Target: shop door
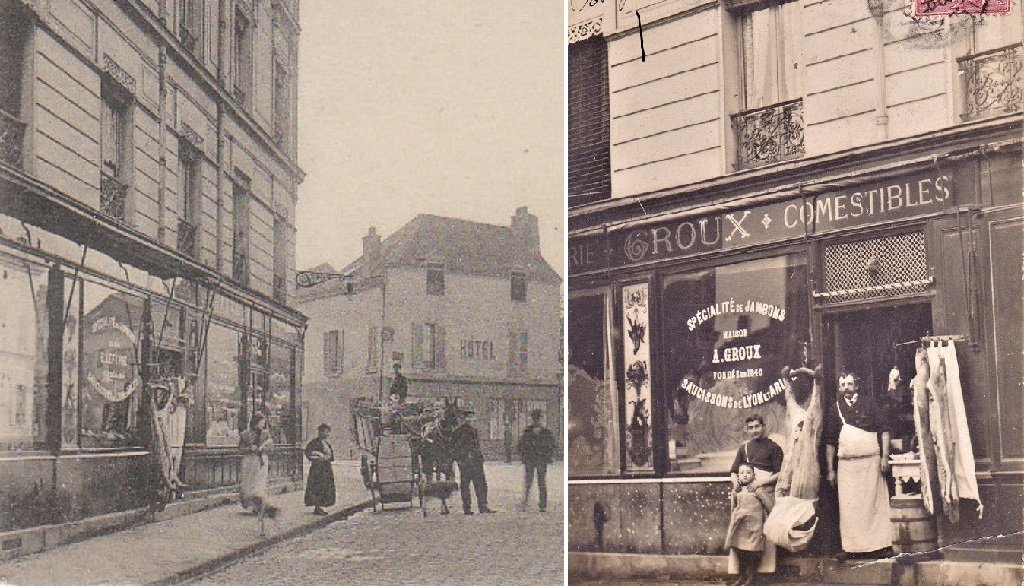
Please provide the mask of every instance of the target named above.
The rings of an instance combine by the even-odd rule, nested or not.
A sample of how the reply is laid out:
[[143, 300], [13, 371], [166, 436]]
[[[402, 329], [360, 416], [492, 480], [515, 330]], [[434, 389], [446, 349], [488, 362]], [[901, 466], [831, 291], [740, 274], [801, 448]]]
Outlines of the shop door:
[[915, 375], [914, 356], [918, 341], [932, 331], [931, 306], [929, 302], [892, 306], [871, 307], [826, 316], [825, 322], [826, 342], [826, 401], [833, 400], [839, 374], [845, 371], [852, 371], [859, 375], [861, 392], [877, 401], [887, 390], [890, 371], [895, 367], [899, 369], [904, 388]]

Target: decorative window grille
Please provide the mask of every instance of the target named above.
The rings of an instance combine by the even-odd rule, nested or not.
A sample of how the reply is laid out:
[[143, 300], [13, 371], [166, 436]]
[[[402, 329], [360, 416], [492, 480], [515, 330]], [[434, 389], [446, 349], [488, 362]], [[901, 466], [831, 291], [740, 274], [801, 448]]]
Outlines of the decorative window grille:
[[927, 253], [923, 231], [825, 246], [824, 259], [824, 291], [814, 293], [815, 297], [827, 303], [887, 297], [899, 294], [924, 292], [930, 288], [933, 280], [928, 273]]

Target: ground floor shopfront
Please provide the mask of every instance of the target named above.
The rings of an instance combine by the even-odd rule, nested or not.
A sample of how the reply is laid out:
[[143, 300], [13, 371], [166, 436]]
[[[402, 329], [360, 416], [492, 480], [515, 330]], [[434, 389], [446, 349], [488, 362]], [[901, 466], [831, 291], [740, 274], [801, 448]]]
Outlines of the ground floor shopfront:
[[[60, 523], [151, 504], [153, 475], [153, 409], [147, 409], [155, 382], [185, 391], [193, 398], [186, 415], [184, 455], [179, 475], [192, 491], [230, 485], [238, 482], [238, 435], [255, 411], [267, 412], [278, 447], [271, 460], [271, 476], [298, 479], [302, 475], [298, 411], [303, 319], [298, 314], [195, 270], [188, 275], [132, 265], [93, 247], [4, 215], [0, 219], [0, 423], [0, 532], [45, 524]], [[104, 227], [98, 223], [89, 238], [99, 238]]]
[[[769, 435], [783, 446], [787, 434], [781, 370], [785, 365], [822, 364], [825, 406], [836, 400], [836, 374], [851, 369], [860, 375], [865, 396], [881, 400], [894, 367], [906, 382], [915, 377], [914, 351], [934, 338], [955, 345], [984, 514], [980, 520], [973, 501], [962, 501], [959, 523], [937, 518], [940, 545], [1020, 530], [1024, 485], [1021, 370], [1022, 220], [1019, 129], [1016, 134], [976, 136], [955, 148], [933, 142], [935, 156], [894, 155], [847, 166], [841, 176], [827, 168], [805, 173], [798, 184], [771, 190], [749, 183], [702, 205], [668, 201], [646, 215], [607, 212], [570, 233], [569, 356], [568, 384], [569, 552], [721, 555], [730, 514], [728, 469], [744, 437], [744, 417], [756, 413], [764, 417]], [[808, 552], [814, 556], [840, 550], [835, 491], [822, 483], [818, 530]]]

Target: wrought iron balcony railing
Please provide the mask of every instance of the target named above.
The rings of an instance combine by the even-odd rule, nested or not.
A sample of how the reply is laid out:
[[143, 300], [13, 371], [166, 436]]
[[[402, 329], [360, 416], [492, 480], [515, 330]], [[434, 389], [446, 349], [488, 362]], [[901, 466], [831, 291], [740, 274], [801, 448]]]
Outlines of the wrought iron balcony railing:
[[25, 134], [26, 124], [0, 108], [0, 161], [8, 165], [16, 167], [20, 167], [22, 163], [24, 134]]
[[963, 119], [968, 120], [999, 114], [1019, 112], [1022, 106], [1022, 51], [1020, 44], [1006, 47], [963, 57], [958, 60], [961, 72], [963, 72], [966, 92]]
[[193, 224], [183, 219], [179, 219], [177, 233], [177, 250], [183, 254], [192, 258], [197, 257], [197, 227]]
[[740, 166], [746, 168], [802, 157], [804, 153], [804, 131], [802, 98], [761, 108], [743, 111], [732, 116], [732, 125], [737, 139], [737, 158]]
[[100, 211], [104, 214], [118, 221], [124, 221], [126, 218], [126, 207], [128, 191], [128, 185], [120, 180], [105, 173], [101, 175], [100, 196]]
[[273, 283], [273, 298], [280, 303], [287, 303], [287, 279], [285, 275], [275, 273]]
[[237, 251], [233, 251], [232, 274], [232, 278], [237, 282], [243, 285], [248, 285], [249, 281], [249, 269], [247, 255], [236, 250]]

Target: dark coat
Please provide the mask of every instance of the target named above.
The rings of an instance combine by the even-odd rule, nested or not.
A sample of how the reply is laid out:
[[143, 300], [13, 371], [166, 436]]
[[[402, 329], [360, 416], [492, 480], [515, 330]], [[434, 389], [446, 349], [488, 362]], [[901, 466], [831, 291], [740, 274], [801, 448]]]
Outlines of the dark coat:
[[397, 395], [400, 401], [405, 401], [408, 393], [408, 382], [405, 376], [399, 373], [394, 378], [389, 389], [389, 395]]
[[[317, 506], [322, 507], [334, 505], [336, 500], [335, 483], [331, 463], [334, 459], [333, 448], [328, 442], [317, 437], [310, 441], [305, 448], [305, 455], [311, 462], [304, 498], [305, 506]], [[311, 459], [312, 452], [320, 452], [328, 456], [328, 460]]]
[[[518, 447], [523, 463], [529, 465], [535, 465], [547, 464], [551, 462], [556, 448], [555, 440], [552, 431], [538, 424], [527, 427], [519, 440]], [[538, 432], [533, 431], [539, 428]]]
[[477, 431], [474, 427], [467, 423], [463, 423], [454, 430], [452, 437], [453, 454], [455, 459], [459, 464], [460, 470], [464, 470], [470, 467], [482, 466], [484, 460]]

